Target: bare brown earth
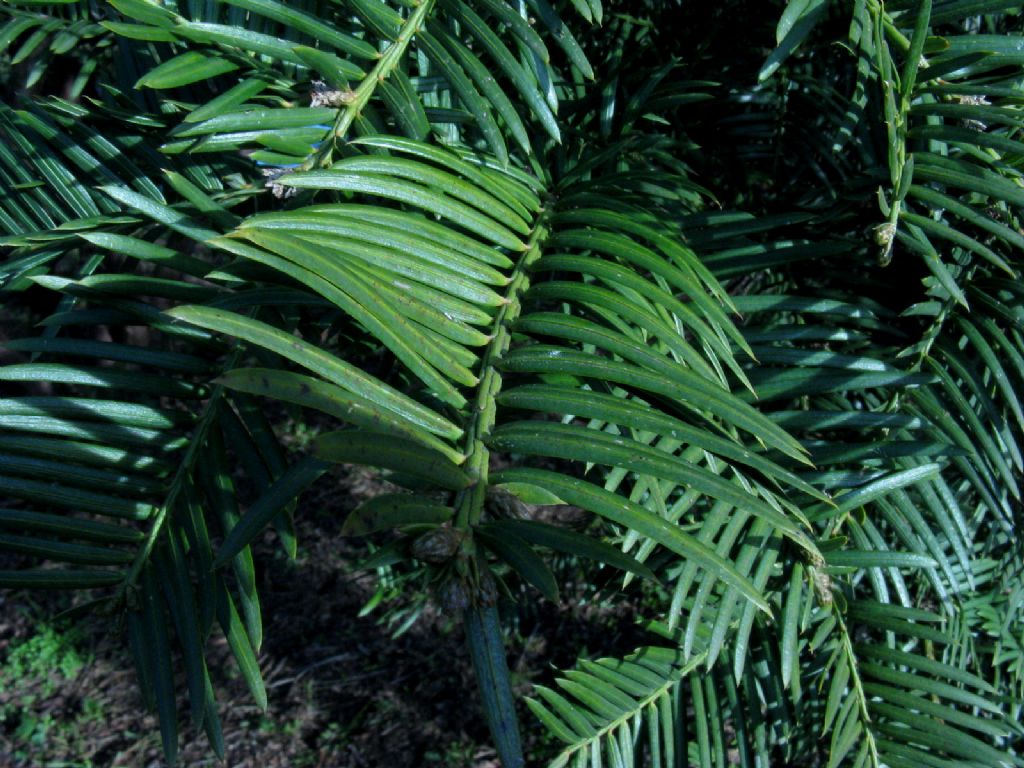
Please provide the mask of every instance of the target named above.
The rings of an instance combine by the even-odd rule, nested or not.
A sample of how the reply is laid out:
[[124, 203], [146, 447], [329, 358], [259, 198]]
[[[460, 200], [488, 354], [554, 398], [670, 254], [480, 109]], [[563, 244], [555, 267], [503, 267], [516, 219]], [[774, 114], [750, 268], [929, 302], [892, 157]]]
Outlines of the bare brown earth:
[[[383, 603], [366, 617], [357, 616], [376, 588], [374, 575], [351, 571], [365, 549], [338, 534], [344, 514], [371, 489], [363, 475], [344, 475], [306, 495], [297, 518], [301, 553], [294, 563], [283, 558], [270, 532], [256, 550], [266, 631], [260, 660], [270, 696], [266, 714], [254, 706], [222, 640], [211, 643], [209, 664], [215, 678], [226, 745], [225, 765], [235, 768], [496, 768], [458, 623], [428, 605], [415, 623], [397, 638], [392, 636], [400, 620], [388, 626], [386, 614], [416, 607], [408, 597]], [[108, 619], [86, 617], [74, 646], [88, 662], [69, 679], [58, 672], [0, 682], [0, 768], [149, 768], [163, 765], [155, 716], [145, 713], [124, 641]], [[516, 686], [524, 694], [533, 682], [550, 682], [554, 666], [569, 666], [580, 652], [589, 655], [622, 653], [642, 642], [625, 610], [596, 610], [593, 590], [584, 591], [569, 582], [560, 606], [541, 604], [520, 610], [509, 656]], [[41, 621], [68, 606], [67, 597], [0, 592], [0, 676], [10, 652], [38, 632]], [[203, 735], [196, 736], [187, 723], [187, 703], [178, 700], [183, 722], [180, 767], [218, 766]], [[524, 709], [530, 765], [540, 764], [552, 745]]]

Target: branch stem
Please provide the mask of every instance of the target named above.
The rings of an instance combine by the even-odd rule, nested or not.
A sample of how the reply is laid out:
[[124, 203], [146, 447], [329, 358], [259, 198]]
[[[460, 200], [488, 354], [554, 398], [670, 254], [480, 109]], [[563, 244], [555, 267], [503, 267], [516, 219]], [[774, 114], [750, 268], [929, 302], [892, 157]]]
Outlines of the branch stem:
[[496, 398], [501, 389], [502, 380], [497, 364], [508, 349], [511, 341], [510, 328], [520, 314], [522, 296], [529, 287], [529, 268], [541, 256], [543, 244], [548, 234], [548, 218], [549, 202], [540, 214], [527, 243], [527, 249], [521, 255], [513, 270], [506, 296], [506, 302], [498, 309], [492, 326], [491, 339], [482, 356], [479, 381], [473, 407], [465, 433], [466, 470], [476, 481], [473, 487], [463, 492], [456, 502], [455, 528], [466, 530], [479, 523], [482, 514], [488, 483], [489, 451], [484, 440], [494, 426], [496, 415]]
[[383, 53], [370, 71], [355, 90], [353, 99], [340, 110], [328, 137], [321, 148], [304, 164], [302, 170], [325, 167], [331, 163], [333, 149], [337, 141], [344, 138], [352, 124], [359, 116], [372, 97], [378, 84], [386, 80], [398, 66], [406, 52], [413, 38], [418, 34], [434, 4], [434, 0], [421, 0], [403, 24], [396, 39]]

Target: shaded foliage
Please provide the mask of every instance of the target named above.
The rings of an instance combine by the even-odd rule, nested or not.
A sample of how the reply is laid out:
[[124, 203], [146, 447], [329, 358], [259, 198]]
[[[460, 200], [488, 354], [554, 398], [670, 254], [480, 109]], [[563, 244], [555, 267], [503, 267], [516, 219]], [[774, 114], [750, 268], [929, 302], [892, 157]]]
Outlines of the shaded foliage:
[[[4, 343], [10, 362], [0, 369], [0, 548], [41, 560], [38, 567], [0, 572], [0, 587], [96, 590], [82, 608], [123, 620], [146, 702], [158, 712], [165, 754], [173, 763], [177, 745], [176, 674], [182, 671], [191, 720], [222, 751], [217, 701], [205, 659], [212, 634], [223, 634], [256, 703], [267, 706], [257, 657], [264, 633], [251, 544], [270, 525], [293, 557], [297, 498], [335, 463], [375, 467], [394, 485], [351, 512], [343, 532], [374, 538], [366, 567], [429, 592], [443, 610], [462, 616], [493, 743], [506, 767], [523, 765], [521, 728], [544, 727], [565, 744], [551, 765], [1018, 765], [1021, 738], [1020, 505], [1024, 291], [1020, 287], [1022, 41], [1017, 3], [993, 0], [669, 4], [482, 0], [163, 3], [118, 0], [5, 6], [0, 41], [8, 56], [0, 144], [4, 312], [29, 314], [39, 330]], [[595, 581], [621, 570], [620, 599], [639, 605], [651, 643], [623, 659], [582, 660], [527, 701], [535, 723], [522, 726], [508, 677], [498, 603], [559, 598], [549, 551], [590, 561]], [[315, 410], [335, 426], [298, 448], [281, 439], [268, 400], [295, 416]], [[579, 527], [555, 526], [540, 511], [565, 505], [586, 512]], [[72, 81], [59, 86], [54, 62], [74, 64]]]

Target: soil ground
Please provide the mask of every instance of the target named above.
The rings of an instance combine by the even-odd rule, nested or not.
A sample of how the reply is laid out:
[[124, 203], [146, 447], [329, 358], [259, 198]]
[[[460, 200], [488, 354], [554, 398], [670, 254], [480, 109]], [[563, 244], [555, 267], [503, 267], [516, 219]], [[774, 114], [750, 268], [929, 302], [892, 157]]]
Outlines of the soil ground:
[[[410, 601], [393, 601], [360, 618], [359, 613], [376, 589], [376, 576], [351, 570], [366, 550], [338, 534], [345, 514], [366, 491], [364, 476], [340, 476], [340, 486], [307, 495], [296, 518], [300, 544], [299, 559], [290, 564], [275, 545], [272, 532], [256, 548], [265, 631], [260, 661], [269, 693], [269, 709], [263, 714], [253, 703], [223, 641], [211, 644], [209, 663], [215, 677], [226, 746], [225, 766], [240, 768], [496, 768], [459, 625], [430, 607], [399, 637], [383, 618], [385, 611], [411, 607]], [[124, 638], [107, 618], [85, 617], [72, 630], [61, 626], [51, 631], [50, 618], [68, 605], [67, 596], [0, 592], [0, 768], [154, 768], [163, 764], [156, 718], [145, 712]], [[556, 668], [571, 665], [579, 652], [591, 656], [626, 652], [643, 642], [626, 612], [589, 607], [604, 602], [573, 588], [570, 580], [559, 606], [534, 601], [518, 613], [517, 630], [511, 639], [509, 661], [519, 693], [526, 693], [533, 682], [550, 682]], [[218, 766], [203, 735], [196, 735], [187, 724], [187, 703], [179, 698], [182, 725], [180, 767]], [[521, 710], [532, 765], [540, 763], [552, 746], [526, 709]], [[44, 630], [50, 633], [38, 652], [43, 668], [13, 676], [4, 672]], [[61, 654], [78, 660], [73, 664], [62, 663]]]

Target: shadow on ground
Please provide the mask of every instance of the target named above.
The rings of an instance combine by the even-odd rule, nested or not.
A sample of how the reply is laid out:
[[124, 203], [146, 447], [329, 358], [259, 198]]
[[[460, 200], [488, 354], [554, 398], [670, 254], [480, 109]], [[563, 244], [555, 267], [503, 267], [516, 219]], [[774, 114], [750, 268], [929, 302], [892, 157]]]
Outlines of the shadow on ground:
[[[269, 534], [256, 550], [266, 637], [260, 659], [268, 689], [269, 707], [265, 714], [254, 706], [222, 640], [211, 645], [209, 661], [218, 691], [228, 767], [235, 768], [498, 768], [477, 699], [474, 681], [458, 623], [429, 609], [398, 639], [376, 614], [357, 616], [374, 591], [375, 578], [350, 571], [364, 551], [339, 535], [340, 522], [361, 494], [357, 479], [344, 477], [327, 504], [323, 498], [306, 499], [297, 518], [300, 546], [299, 561], [286, 567], [267, 567], [271, 558], [284, 562]], [[51, 629], [46, 620], [68, 604], [60, 595], [0, 594], [0, 765], [4, 768], [148, 768], [162, 765], [156, 719], [144, 711], [125, 644], [107, 619], [87, 618], [78, 622], [79, 630]], [[624, 653], [643, 642], [625, 609], [596, 611], [569, 588], [561, 606], [541, 605], [523, 613], [509, 657], [518, 688], [525, 693], [531, 682], [550, 681], [554, 667], [570, 665], [582, 648], [590, 655]], [[183, 722], [179, 765], [188, 768], [218, 765], [205, 740], [186, 724], [187, 704], [179, 699]], [[526, 727], [527, 748], [537, 764], [552, 746], [524, 709], [520, 715]], [[13, 662], [27, 655], [36, 668], [12, 667]]]

